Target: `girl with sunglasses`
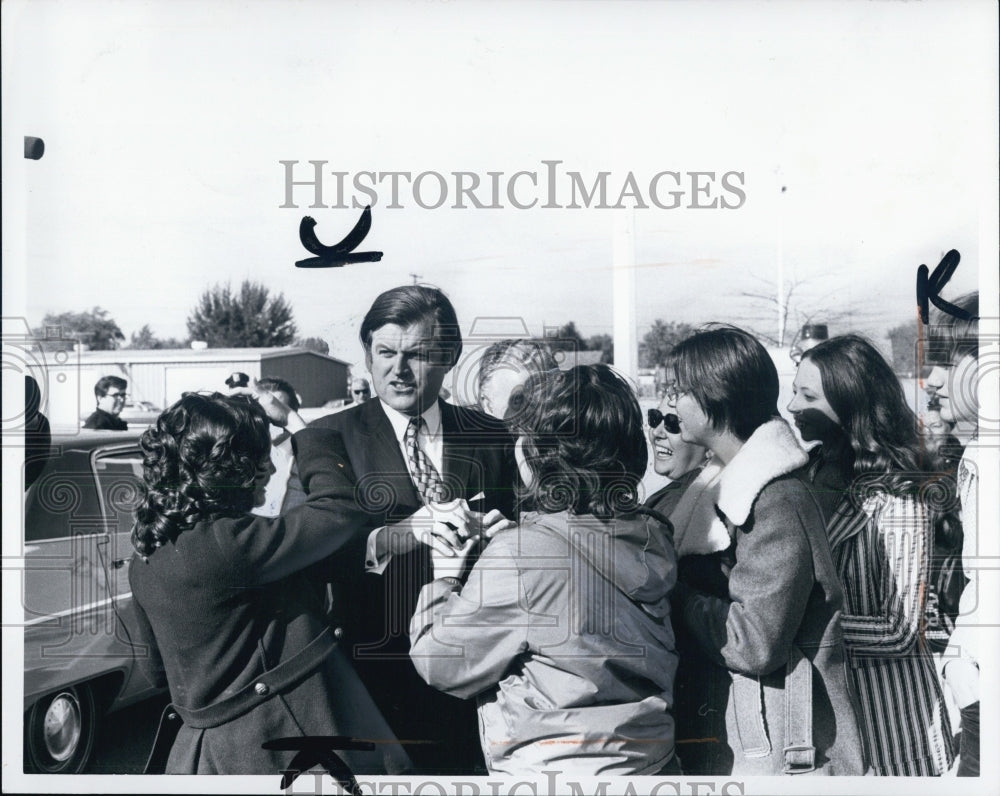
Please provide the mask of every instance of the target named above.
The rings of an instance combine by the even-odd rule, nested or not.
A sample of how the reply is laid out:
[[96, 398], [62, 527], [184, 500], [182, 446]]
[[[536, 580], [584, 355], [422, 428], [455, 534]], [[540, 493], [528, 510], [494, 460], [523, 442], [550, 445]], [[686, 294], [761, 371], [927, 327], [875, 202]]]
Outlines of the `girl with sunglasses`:
[[[707, 703], [706, 694], [713, 689], [713, 683], [722, 683], [724, 671], [712, 678], [713, 663], [700, 652], [694, 640], [681, 624], [674, 628], [679, 659], [674, 691], [675, 738], [681, 743], [682, 766], [686, 774], [707, 773], [717, 767], [709, 761], [714, 748], [696, 740], [718, 736], [725, 730], [719, 726], [714, 713], [701, 710]], [[681, 436], [677, 415], [671, 411], [669, 396], [664, 396], [658, 408], [647, 410], [650, 446], [653, 454], [654, 472], [672, 480], [646, 500], [645, 507], [669, 518], [685, 491], [698, 476], [711, 458], [711, 452], [704, 446], [685, 441]], [[693, 586], [699, 582], [691, 567], [706, 566], [699, 561], [700, 556], [686, 556], [678, 560], [678, 577]]]
[[711, 455], [706, 447], [687, 442], [681, 438], [677, 415], [671, 412], [667, 397], [664, 397], [658, 408], [647, 410], [650, 444], [653, 454], [653, 467], [655, 472], [670, 479], [670, 483], [660, 489], [646, 500], [645, 506], [669, 517], [684, 491], [696, 477]]

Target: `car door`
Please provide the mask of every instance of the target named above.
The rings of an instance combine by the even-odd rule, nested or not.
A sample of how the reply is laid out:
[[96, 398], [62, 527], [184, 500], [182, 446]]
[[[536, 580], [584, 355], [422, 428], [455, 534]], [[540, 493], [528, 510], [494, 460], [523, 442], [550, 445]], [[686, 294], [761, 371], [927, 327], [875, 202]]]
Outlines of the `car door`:
[[[136, 444], [122, 446], [106, 447], [94, 451], [91, 462], [96, 481], [107, 534], [97, 544], [98, 553], [101, 557], [106, 580], [106, 588], [118, 620], [117, 630], [121, 638], [129, 644], [134, 659], [147, 655], [148, 651], [134, 640], [135, 615], [128, 575], [134, 549], [130, 540], [136, 507], [141, 495], [142, 473], [142, 457]], [[122, 702], [131, 702], [159, 691], [143, 675], [140, 667], [132, 666], [120, 697]]]
[[106, 571], [108, 531], [89, 450], [67, 448], [50, 461], [26, 498], [25, 517], [23, 601], [25, 636], [25, 698], [60, 686], [92, 679], [111, 670], [123, 673], [131, 666], [132, 651], [119, 632]]

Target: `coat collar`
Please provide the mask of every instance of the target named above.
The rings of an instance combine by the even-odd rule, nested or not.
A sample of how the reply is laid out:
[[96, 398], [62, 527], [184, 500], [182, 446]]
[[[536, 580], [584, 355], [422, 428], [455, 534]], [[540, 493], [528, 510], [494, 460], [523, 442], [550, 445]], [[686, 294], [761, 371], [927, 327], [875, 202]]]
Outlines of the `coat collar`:
[[768, 483], [803, 466], [808, 460], [786, 421], [776, 418], [759, 427], [727, 465], [723, 466], [714, 459], [708, 463], [681, 498], [670, 519], [674, 527], [678, 555], [707, 554], [726, 550], [732, 542], [727, 522], [739, 527], [746, 522], [756, 498]]
[[782, 419], [775, 419], [760, 426], [750, 437], [737, 454], [723, 470], [720, 480], [719, 498], [717, 502], [719, 510], [736, 526], [743, 525], [749, 517], [754, 501], [765, 486], [776, 478], [793, 472], [808, 463], [808, 456], [798, 443], [788, 423]]

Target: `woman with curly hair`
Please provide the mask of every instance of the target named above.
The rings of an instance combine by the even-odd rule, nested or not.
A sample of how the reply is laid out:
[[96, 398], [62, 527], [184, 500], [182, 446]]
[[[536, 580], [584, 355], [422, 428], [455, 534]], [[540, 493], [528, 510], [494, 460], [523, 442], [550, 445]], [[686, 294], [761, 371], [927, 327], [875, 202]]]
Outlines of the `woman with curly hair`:
[[[129, 578], [141, 632], [138, 641], [150, 650], [143, 664], [152, 682], [169, 687], [172, 703], [165, 715], [181, 723], [169, 752], [153, 750], [168, 774], [274, 774], [290, 768], [295, 752], [262, 749], [263, 742], [294, 736], [338, 735], [386, 740], [373, 751], [340, 751], [355, 773], [397, 773], [408, 767], [408, 760], [357, 677], [326, 622], [319, 590], [309, 588], [301, 571], [337, 551], [364, 523], [363, 517], [347, 509], [331, 473], [348, 466], [339, 435], [331, 430], [306, 428], [300, 416], [270, 392], [255, 395], [187, 394], [164, 412], [139, 440], [144, 459], [145, 492], [136, 513]], [[271, 473], [269, 421], [290, 431], [308, 500], [279, 518], [256, 517], [248, 512], [264, 499], [264, 488]]]
[[496, 532], [463, 583], [464, 566], [475, 536], [453, 558], [434, 551], [434, 580], [423, 588], [410, 628], [412, 662], [430, 685], [461, 698], [478, 697], [482, 748], [491, 774], [538, 776], [554, 766], [565, 775], [641, 775], [676, 769], [671, 708], [676, 657], [667, 599], [675, 579], [675, 558], [664, 523], [639, 509], [637, 490], [648, 460], [641, 411], [630, 386], [605, 365], [594, 365], [533, 375], [507, 415], [518, 438], [515, 450], [526, 498], [535, 510], [522, 514], [520, 525]]
[[860, 700], [860, 722], [869, 760], [876, 774], [899, 776], [940, 776], [951, 766], [953, 755], [948, 715], [930, 651], [926, 646], [921, 627], [932, 551], [933, 516], [919, 494], [923, 483], [917, 419], [907, 405], [901, 385], [887, 362], [867, 340], [855, 334], [830, 339], [805, 353], [798, 367], [789, 408], [804, 440], [822, 442], [809, 467], [813, 483], [823, 484], [820, 500], [827, 506], [827, 532], [845, 595], [842, 625], [853, 677]]

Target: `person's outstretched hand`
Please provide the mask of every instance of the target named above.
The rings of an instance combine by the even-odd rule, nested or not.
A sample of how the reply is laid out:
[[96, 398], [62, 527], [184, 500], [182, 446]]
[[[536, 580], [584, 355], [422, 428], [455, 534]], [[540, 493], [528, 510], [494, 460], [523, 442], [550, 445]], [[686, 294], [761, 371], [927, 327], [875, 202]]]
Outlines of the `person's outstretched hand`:
[[247, 395], [258, 401], [272, 424], [281, 428], [286, 428], [289, 432], [293, 433], [306, 427], [306, 423], [297, 412], [293, 410], [276, 394], [260, 387], [255, 378], [249, 387], [236, 388], [230, 391], [230, 395]]

